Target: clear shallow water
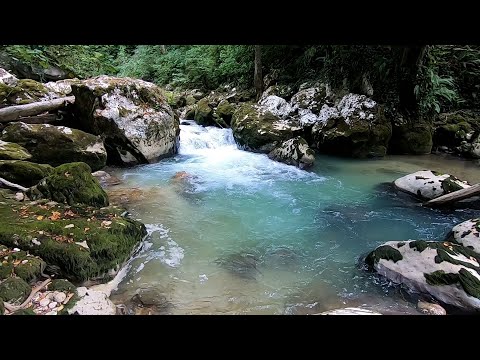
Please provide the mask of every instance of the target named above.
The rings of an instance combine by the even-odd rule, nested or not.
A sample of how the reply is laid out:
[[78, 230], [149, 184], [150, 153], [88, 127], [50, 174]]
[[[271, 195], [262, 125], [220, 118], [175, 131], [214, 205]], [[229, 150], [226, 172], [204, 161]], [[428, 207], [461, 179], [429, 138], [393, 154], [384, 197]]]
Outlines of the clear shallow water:
[[[409, 157], [396, 156], [378, 160], [361, 160], [343, 159], [317, 155], [315, 167], [309, 172], [269, 160], [266, 155], [249, 153], [237, 149], [230, 129], [206, 128], [193, 125], [181, 125], [181, 142], [178, 156], [157, 163], [113, 171], [125, 182], [119, 188], [140, 188], [140, 195], [129, 200], [127, 207], [134, 217], [145, 223], [150, 234], [142, 252], [132, 261], [127, 275], [111, 298], [116, 303], [125, 303], [140, 289], [154, 289], [165, 296], [171, 305], [166, 312], [174, 314], [296, 314], [315, 313], [343, 306], [361, 306], [387, 313], [416, 313], [415, 306], [407, 302], [399, 291], [380, 286], [379, 280], [359, 269], [359, 257], [387, 240], [423, 239], [442, 240], [454, 225], [475, 215], [474, 211], [443, 212], [419, 207], [409, 196], [395, 193], [386, 183], [411, 172], [425, 168], [447, 171], [473, 182], [480, 182], [480, 168], [477, 164], [435, 156]], [[170, 180], [176, 173], [183, 171], [189, 174], [189, 180]]]

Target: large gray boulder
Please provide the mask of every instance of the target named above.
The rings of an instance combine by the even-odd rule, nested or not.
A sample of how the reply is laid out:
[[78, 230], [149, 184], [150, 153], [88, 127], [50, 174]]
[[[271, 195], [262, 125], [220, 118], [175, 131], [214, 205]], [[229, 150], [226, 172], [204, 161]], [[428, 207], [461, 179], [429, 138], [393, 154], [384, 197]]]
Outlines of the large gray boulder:
[[103, 142], [101, 138], [77, 129], [72, 129], [68, 127], [45, 124], [26, 124], [22, 122], [17, 122], [7, 126], [3, 131], [1, 136], [1, 140], [9, 142], [14, 142], [20, 145], [27, 150], [32, 156], [28, 161], [56, 166], [69, 162], [85, 162], [95, 171], [104, 167], [106, 163], [107, 155]]
[[468, 248], [476, 252], [476, 253], [480, 253], [480, 217], [475, 219], [470, 219], [459, 224], [454, 227], [449, 235], [448, 240]]
[[179, 137], [179, 121], [166, 101], [160, 88], [152, 83], [140, 80], [128, 78], [118, 78], [106, 76], [101, 76], [71, 84], [72, 94], [76, 97], [75, 110], [80, 126], [86, 131], [104, 137], [105, 144], [109, 157], [109, 162], [120, 164], [153, 163], [162, 158], [170, 156], [177, 152]]
[[371, 268], [394, 283], [403, 285], [415, 292], [429, 295], [442, 302], [469, 311], [480, 311], [480, 255], [469, 248], [448, 242], [424, 241], [410, 241], [389, 241], [378, 247], [367, 256], [366, 263]]
[[395, 180], [394, 184], [397, 189], [410, 194], [421, 200], [430, 200], [448, 193], [470, 187], [468, 183], [464, 182], [449, 174], [441, 174], [437, 172], [429, 170], [421, 170], [407, 175]]
[[268, 156], [270, 159], [285, 163], [289, 165], [293, 165], [298, 167], [301, 169], [307, 168], [312, 166], [315, 160], [315, 156], [314, 151], [310, 149], [307, 142], [301, 137], [297, 135], [297, 137], [287, 140], [283, 142], [277, 147], [268, 154]]
[[245, 103], [238, 107], [232, 117], [231, 126], [235, 140], [240, 145], [251, 151], [268, 153], [283, 142], [296, 136], [302, 135], [303, 131], [298, 121], [286, 119], [282, 119], [274, 114], [265, 107], [261, 105], [256, 105], [249, 103]]
[[[374, 101], [363, 95], [349, 93], [342, 98], [336, 106], [323, 105], [318, 116], [318, 121], [313, 125], [312, 134], [316, 147], [322, 152], [337, 155], [361, 158], [370, 157], [384, 156], [386, 153], [388, 142], [391, 136], [391, 124], [384, 116], [383, 108]], [[311, 113], [306, 112], [302, 115], [312, 117]]]

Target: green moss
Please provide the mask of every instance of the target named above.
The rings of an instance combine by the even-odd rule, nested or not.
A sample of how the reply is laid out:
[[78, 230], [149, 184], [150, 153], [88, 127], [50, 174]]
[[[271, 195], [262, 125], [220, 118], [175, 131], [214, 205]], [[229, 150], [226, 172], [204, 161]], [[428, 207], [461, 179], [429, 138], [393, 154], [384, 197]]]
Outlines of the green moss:
[[[60, 268], [60, 274], [67, 279], [75, 282], [103, 276], [111, 269], [115, 269], [129, 258], [134, 249], [146, 234], [144, 225], [134, 220], [119, 216], [125, 210], [115, 207], [97, 209], [80, 205], [68, 207], [62, 204], [52, 205], [46, 205], [46, 200], [40, 201], [36, 204], [27, 206], [5, 198], [4, 204], [0, 204], [0, 243], [7, 246], [20, 248], [40, 257], [48, 264], [55, 265]], [[87, 242], [89, 250], [75, 243]], [[74, 227], [65, 228], [65, 226], [74, 224]]]
[[469, 272], [468, 270], [464, 269], [460, 269], [459, 274], [459, 280], [462, 287], [465, 291], [468, 294], [478, 299], [480, 299], [480, 280]]
[[194, 120], [195, 112], [195, 107], [193, 107], [188, 110], [187, 111], [185, 116], [185, 120]]
[[210, 106], [207, 98], [202, 98], [196, 105], [194, 119], [199, 125], [210, 126], [215, 124], [214, 120], [213, 119], [213, 110]]
[[30, 187], [38, 183], [39, 181], [53, 172], [53, 167], [49, 165], [45, 164], [38, 164], [26, 161], [8, 160], [0, 160], [0, 177], [2, 177], [9, 181], [26, 187]]
[[7, 142], [0, 141], [0, 160], [29, 160], [32, 156], [26, 149], [19, 145], [15, 143]]
[[105, 191], [101, 187], [97, 179], [91, 175], [91, 168], [85, 163], [77, 162], [79, 163], [71, 163], [62, 165], [55, 168], [52, 174], [45, 178], [37, 185], [27, 191], [27, 196], [32, 200], [46, 198], [71, 205], [78, 203], [99, 207], [108, 206], [108, 197]]
[[71, 292], [75, 291], [76, 287], [69, 281], [64, 279], [54, 279], [48, 286], [48, 290], [51, 291]]
[[218, 105], [215, 111], [215, 113], [217, 117], [222, 119], [225, 123], [230, 124], [231, 122], [232, 117], [235, 110], [235, 107], [226, 100], [222, 100]]
[[187, 106], [194, 105], [197, 101], [193, 95], [189, 94], [188, 96], [187, 94], [186, 100], [186, 104]]
[[459, 282], [459, 275], [454, 273], [445, 273], [443, 270], [439, 270], [429, 274], [425, 273], [424, 276], [428, 284], [433, 286], [446, 285], [451, 285], [456, 283]]
[[395, 263], [403, 259], [403, 257], [400, 252], [396, 249], [388, 245], [382, 245], [377, 248], [368, 255], [365, 260], [366, 264], [371, 268], [375, 267], [374, 266], [380, 259], [391, 260]]
[[431, 151], [433, 143], [432, 138], [432, 128], [430, 124], [424, 121], [416, 121], [411, 123], [409, 122], [405, 124], [397, 125], [393, 127], [392, 138], [389, 145], [389, 152], [396, 154], [429, 154]]
[[106, 153], [102, 151], [102, 142], [95, 136], [77, 129], [71, 129], [54, 126], [46, 124], [34, 124], [12, 123], [3, 130], [1, 137], [2, 141], [14, 142], [24, 147], [32, 156], [31, 161], [36, 163], [47, 164], [54, 166], [58, 166], [67, 162], [85, 162], [95, 171], [104, 167], [106, 163]]
[[0, 315], [3, 315], [5, 311], [4, 305], [4, 301], [1, 297], [0, 300]]
[[15, 274], [19, 277], [28, 282], [37, 279], [41, 274], [42, 270], [46, 265], [44, 261], [38, 258], [30, 256], [31, 257], [26, 257], [27, 263], [17, 265], [14, 269]]
[[[0, 262], [0, 280], [2, 280], [6, 278], [11, 276], [13, 272], [14, 267], [11, 261], [4, 263]], [[1, 262], [4, 259], [0, 259]]]
[[44, 85], [40, 83], [30, 79], [20, 79], [16, 84], [11, 86], [6, 84], [0, 83], [0, 103], [11, 105], [31, 103], [34, 102], [39, 101], [41, 97], [45, 96], [48, 92]]
[[411, 248], [415, 248], [420, 253], [426, 249], [429, 245], [426, 241], [422, 240], [416, 240], [418, 241], [413, 241], [409, 243], [409, 247]]
[[3, 281], [0, 285], [0, 298], [4, 299], [4, 301], [8, 302], [14, 305], [18, 305], [22, 303], [27, 298], [31, 291], [31, 287], [23, 280], [19, 278], [14, 277], [10, 277]]
[[36, 315], [32, 308], [25, 308], [27, 309], [22, 309], [18, 310], [11, 314], [12, 315]]
[[463, 189], [462, 187], [455, 182], [453, 181], [458, 179], [454, 178], [456, 177], [451, 176], [442, 181], [441, 186], [445, 193], [445, 194], [449, 193]]

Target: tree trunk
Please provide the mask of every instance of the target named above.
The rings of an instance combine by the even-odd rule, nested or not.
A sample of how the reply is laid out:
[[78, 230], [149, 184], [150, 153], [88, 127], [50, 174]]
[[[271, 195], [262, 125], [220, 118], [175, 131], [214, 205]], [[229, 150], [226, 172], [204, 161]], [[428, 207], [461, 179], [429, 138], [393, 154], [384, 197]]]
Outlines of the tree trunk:
[[46, 101], [42, 101], [28, 104], [11, 106], [0, 109], [0, 122], [5, 122], [14, 121], [21, 117], [31, 116], [40, 114], [47, 111], [55, 110], [62, 107], [67, 103], [75, 103], [75, 96], [65, 97]]
[[470, 188], [461, 189], [433, 199], [423, 204], [423, 206], [432, 207], [436, 207], [448, 205], [452, 203], [472, 197], [480, 194], [480, 183], [471, 186]]
[[263, 79], [262, 72], [261, 51], [261, 45], [255, 45], [255, 58], [254, 62], [255, 66], [254, 75], [254, 84], [256, 92], [256, 100], [258, 101], [260, 98], [263, 91]]
[[427, 50], [427, 46], [412, 46], [404, 48], [400, 65], [399, 97], [401, 110], [402, 109], [408, 114], [415, 114], [418, 110], [418, 103], [414, 91], [416, 83], [416, 78], [417, 74]]

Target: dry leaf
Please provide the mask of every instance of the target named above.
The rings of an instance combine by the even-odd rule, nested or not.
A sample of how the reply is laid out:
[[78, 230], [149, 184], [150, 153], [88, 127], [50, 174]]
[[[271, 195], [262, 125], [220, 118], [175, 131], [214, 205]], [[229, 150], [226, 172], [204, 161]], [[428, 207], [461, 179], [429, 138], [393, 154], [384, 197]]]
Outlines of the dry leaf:
[[102, 227], [107, 227], [111, 225], [112, 223], [112, 221], [104, 221], [106, 220], [102, 221], [101, 226]]
[[41, 221], [42, 219], [43, 221], [44, 216], [40, 215], [38, 217], [37, 215], [37, 220]]
[[90, 230], [90, 228], [89, 227], [85, 227], [84, 230], [84, 232], [86, 232]]
[[67, 229], [68, 228], [73, 228], [74, 226], [74, 224], [69, 224], [64, 227], [65, 228]]
[[61, 214], [59, 213], [61, 212], [53, 211], [51, 216], [48, 218], [53, 221], [54, 221], [59, 219]]
[[66, 172], [64, 173], [65, 177], [67, 177], [68, 178], [71, 174], [68, 172]]
[[64, 216], [74, 217], [75, 215], [75, 214], [72, 210], [68, 210], [64, 212]]

